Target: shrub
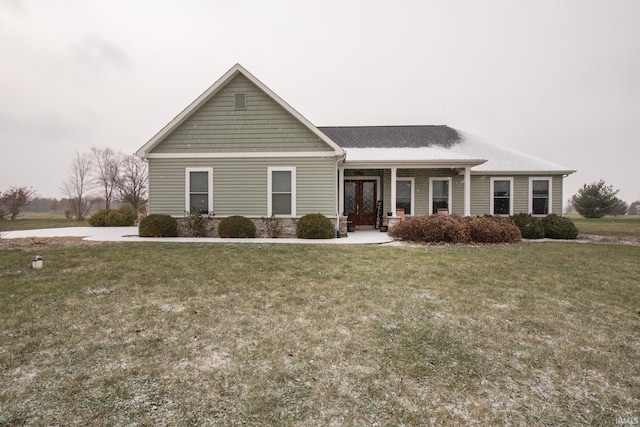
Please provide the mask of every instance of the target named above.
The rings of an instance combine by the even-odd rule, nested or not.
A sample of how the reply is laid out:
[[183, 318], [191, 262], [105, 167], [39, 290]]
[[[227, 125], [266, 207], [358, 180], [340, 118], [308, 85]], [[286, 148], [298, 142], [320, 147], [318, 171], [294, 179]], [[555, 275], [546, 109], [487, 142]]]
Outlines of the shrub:
[[545, 234], [544, 227], [542, 223], [539, 218], [535, 217], [530, 214], [526, 213], [520, 213], [510, 217], [515, 224], [520, 230], [523, 238], [528, 239], [540, 239], [544, 238]]
[[137, 216], [133, 210], [127, 207], [123, 207], [117, 210], [102, 210], [93, 214], [88, 221], [91, 226], [102, 227], [134, 226]]
[[89, 225], [96, 227], [102, 227], [106, 226], [106, 222], [107, 216], [109, 212], [108, 210], [102, 210], [95, 213], [90, 217], [88, 221]]
[[168, 215], [160, 214], [151, 214], [146, 217], [140, 222], [139, 235], [141, 237], [177, 237], [177, 223], [176, 219]]
[[191, 236], [196, 237], [204, 237], [208, 235], [207, 224], [207, 218], [202, 210], [194, 209], [186, 213], [185, 228]]
[[467, 217], [461, 218], [467, 228], [469, 237], [472, 242], [481, 243], [515, 243], [521, 241], [522, 235], [519, 229], [511, 219], [497, 216], [487, 216], [485, 217]]
[[574, 223], [570, 219], [554, 214], [550, 214], [542, 219], [541, 222], [544, 228], [545, 236], [546, 238], [555, 239], [576, 239], [578, 235], [578, 230]]
[[393, 237], [401, 240], [430, 243], [450, 243], [454, 244], [475, 243], [514, 243], [520, 241], [521, 237], [520, 232], [513, 222], [508, 219], [499, 217], [463, 217], [434, 215], [427, 217], [414, 217], [399, 223], [392, 228], [389, 233]]
[[231, 216], [221, 220], [218, 227], [218, 233], [220, 237], [229, 238], [229, 237], [234, 238], [251, 238], [255, 237], [256, 231], [255, 224], [248, 218], [241, 216]]
[[330, 219], [319, 213], [305, 215], [299, 219], [296, 225], [296, 234], [298, 238], [309, 239], [331, 239], [336, 237], [336, 231], [334, 225]]

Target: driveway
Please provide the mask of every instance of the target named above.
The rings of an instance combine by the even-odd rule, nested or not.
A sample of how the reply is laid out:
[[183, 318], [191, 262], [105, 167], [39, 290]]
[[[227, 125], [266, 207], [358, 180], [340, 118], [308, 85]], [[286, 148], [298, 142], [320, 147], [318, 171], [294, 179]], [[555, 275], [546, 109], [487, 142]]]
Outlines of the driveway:
[[276, 239], [266, 238], [255, 238], [251, 239], [241, 238], [198, 238], [186, 237], [164, 238], [146, 238], [138, 237], [138, 227], [67, 227], [58, 228], [12, 231], [3, 232], [2, 238], [10, 239], [25, 238], [77, 237], [82, 237], [88, 241], [117, 242], [172, 242], [181, 243], [196, 242], [201, 243], [205, 242], [218, 243], [276, 243], [299, 244], [381, 244], [394, 241], [388, 234], [375, 230], [358, 231], [351, 233], [346, 238], [332, 239], [312, 239], [280, 238]]

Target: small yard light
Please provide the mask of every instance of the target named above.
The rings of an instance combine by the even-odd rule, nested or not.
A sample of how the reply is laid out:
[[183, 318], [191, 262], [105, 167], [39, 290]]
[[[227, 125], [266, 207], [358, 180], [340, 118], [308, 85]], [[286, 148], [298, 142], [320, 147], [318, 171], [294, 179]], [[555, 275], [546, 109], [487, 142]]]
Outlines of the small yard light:
[[43, 268], [44, 262], [44, 258], [41, 256], [39, 255], [32, 258], [32, 268], [35, 269], [39, 269]]

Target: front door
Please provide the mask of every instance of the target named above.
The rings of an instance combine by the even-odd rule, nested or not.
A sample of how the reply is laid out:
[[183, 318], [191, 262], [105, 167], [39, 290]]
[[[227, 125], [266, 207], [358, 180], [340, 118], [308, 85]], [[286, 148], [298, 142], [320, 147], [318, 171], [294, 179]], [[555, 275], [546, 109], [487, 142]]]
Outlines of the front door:
[[377, 194], [377, 180], [344, 180], [344, 202], [345, 212], [348, 221], [350, 221], [355, 225], [375, 225]]

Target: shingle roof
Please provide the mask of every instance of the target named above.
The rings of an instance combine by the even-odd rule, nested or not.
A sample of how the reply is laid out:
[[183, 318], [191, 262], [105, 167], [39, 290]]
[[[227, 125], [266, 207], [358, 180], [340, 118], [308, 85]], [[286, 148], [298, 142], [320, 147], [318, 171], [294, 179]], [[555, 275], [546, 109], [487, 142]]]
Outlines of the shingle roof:
[[408, 162], [412, 161], [437, 163], [441, 161], [459, 161], [464, 164], [477, 160], [471, 171], [478, 172], [546, 173], [565, 174], [576, 172], [565, 167], [513, 149], [489, 143], [471, 134], [446, 126], [426, 125], [428, 126], [373, 126], [351, 127], [319, 127], [317, 128], [346, 150], [346, 162], [360, 163], [388, 161], [395, 162]]
[[426, 125], [428, 126], [373, 126], [339, 127], [318, 127], [318, 129], [344, 148], [391, 148], [428, 147], [437, 146], [449, 148], [461, 142], [458, 131], [447, 126]]

